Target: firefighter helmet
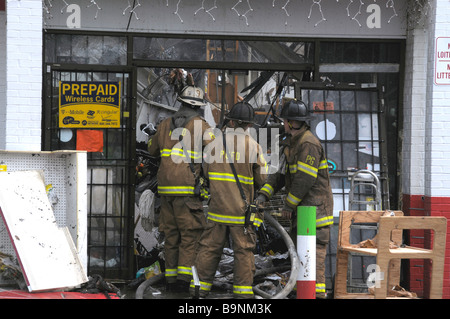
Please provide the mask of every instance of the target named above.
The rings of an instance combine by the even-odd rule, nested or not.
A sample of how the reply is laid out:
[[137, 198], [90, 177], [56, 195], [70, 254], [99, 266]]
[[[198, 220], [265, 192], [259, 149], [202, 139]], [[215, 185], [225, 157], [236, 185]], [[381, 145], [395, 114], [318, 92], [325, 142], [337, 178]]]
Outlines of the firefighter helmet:
[[206, 105], [204, 101], [204, 92], [199, 87], [191, 86], [186, 86], [181, 92], [177, 99], [178, 101], [183, 102], [189, 104], [193, 106], [202, 106]]
[[253, 123], [255, 115], [255, 113], [254, 109], [249, 103], [245, 102], [237, 102], [228, 113], [226, 117], [229, 120], [237, 121], [239, 123]]
[[304, 102], [299, 100], [294, 99], [285, 102], [281, 111], [280, 118], [287, 120], [303, 121], [307, 121], [311, 119], [305, 103]]

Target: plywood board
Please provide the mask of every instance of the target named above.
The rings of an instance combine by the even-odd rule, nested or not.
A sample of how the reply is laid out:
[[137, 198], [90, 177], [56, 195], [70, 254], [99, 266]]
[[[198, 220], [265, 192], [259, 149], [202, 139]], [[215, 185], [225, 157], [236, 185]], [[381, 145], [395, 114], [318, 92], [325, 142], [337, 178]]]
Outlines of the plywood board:
[[26, 283], [30, 292], [74, 287], [88, 281], [87, 276], [78, 258], [75, 246], [67, 228], [61, 228], [57, 225], [54, 214], [46, 193], [44, 180], [42, 171], [13, 171], [13, 172], [0, 172], [0, 211], [21, 266]]

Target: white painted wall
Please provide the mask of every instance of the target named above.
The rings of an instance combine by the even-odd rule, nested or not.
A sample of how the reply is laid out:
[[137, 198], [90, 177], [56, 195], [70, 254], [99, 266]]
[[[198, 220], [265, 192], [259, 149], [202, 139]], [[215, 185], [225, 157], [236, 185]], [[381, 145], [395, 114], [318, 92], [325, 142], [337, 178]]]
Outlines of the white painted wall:
[[5, 148], [6, 128], [6, 11], [0, 11], [0, 149]]
[[8, 0], [6, 4], [6, 93], [5, 136], [4, 143], [1, 147], [8, 150], [16, 150], [37, 151], [41, 150], [41, 117], [42, 109], [41, 105], [42, 79], [42, 17], [43, 13], [41, 0]]
[[411, 31], [407, 38], [405, 64], [405, 82], [404, 93], [403, 116], [403, 136], [402, 159], [402, 189], [404, 193], [411, 195], [424, 195], [424, 180], [425, 140], [425, 122], [426, 100], [427, 62], [427, 57], [428, 33], [425, 29], [418, 27]]
[[435, 52], [436, 37], [450, 37], [450, 1], [435, 0], [433, 6], [434, 11], [429, 24], [430, 34], [428, 37], [427, 71], [428, 69], [427, 78], [426, 122], [425, 133], [425, 195], [433, 197], [450, 197], [450, 166], [447, 164], [450, 157], [450, 85], [438, 85], [434, 84]]

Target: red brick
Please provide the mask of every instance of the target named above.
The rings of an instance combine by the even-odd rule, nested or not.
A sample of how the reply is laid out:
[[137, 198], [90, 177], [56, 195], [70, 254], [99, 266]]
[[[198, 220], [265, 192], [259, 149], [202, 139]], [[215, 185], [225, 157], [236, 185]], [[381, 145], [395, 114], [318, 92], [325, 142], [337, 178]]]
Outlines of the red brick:
[[[430, 197], [418, 195], [412, 195], [404, 194], [402, 200], [402, 210], [406, 216], [443, 216], [450, 220], [450, 197]], [[428, 290], [430, 284], [431, 268], [428, 260], [410, 260], [407, 267], [405, 279], [407, 280], [411, 291], [417, 293], [418, 297], [423, 298], [427, 298]], [[421, 247], [423, 248], [432, 247], [432, 244], [434, 236], [432, 230], [410, 230], [405, 232], [405, 241], [414, 247]], [[447, 228], [446, 250], [443, 284], [443, 299], [450, 299], [450, 279], [444, 279], [445, 278], [450, 278], [450, 221]]]

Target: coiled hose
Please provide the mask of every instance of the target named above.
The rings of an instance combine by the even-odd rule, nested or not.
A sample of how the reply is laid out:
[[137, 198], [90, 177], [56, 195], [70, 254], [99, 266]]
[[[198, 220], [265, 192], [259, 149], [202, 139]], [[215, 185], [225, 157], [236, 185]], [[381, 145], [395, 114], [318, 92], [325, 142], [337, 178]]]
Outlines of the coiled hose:
[[[264, 292], [256, 287], [253, 288], [254, 292], [264, 298], [273, 299], [282, 299], [286, 298], [288, 294], [292, 291], [296, 283], [299, 270], [300, 264], [296, 249], [294, 244], [292, 240], [286, 230], [280, 225], [278, 221], [274, 218], [267, 212], [265, 212], [265, 219], [279, 232], [287, 247], [290, 256], [291, 264], [291, 272], [290, 277], [286, 285], [280, 292], [273, 296]], [[148, 279], [141, 284], [136, 291], [135, 299], [143, 299], [144, 293], [148, 287], [156, 283], [164, 278], [164, 272]]]
[[265, 214], [265, 219], [279, 232], [287, 247], [290, 256], [291, 264], [291, 270], [290, 277], [286, 285], [280, 292], [273, 296], [262, 291], [254, 286], [254, 292], [265, 298], [276, 299], [284, 299], [293, 289], [296, 284], [299, 271], [300, 263], [297, 253], [296, 248], [291, 238], [285, 229], [280, 225], [278, 221], [274, 218], [266, 211]]

